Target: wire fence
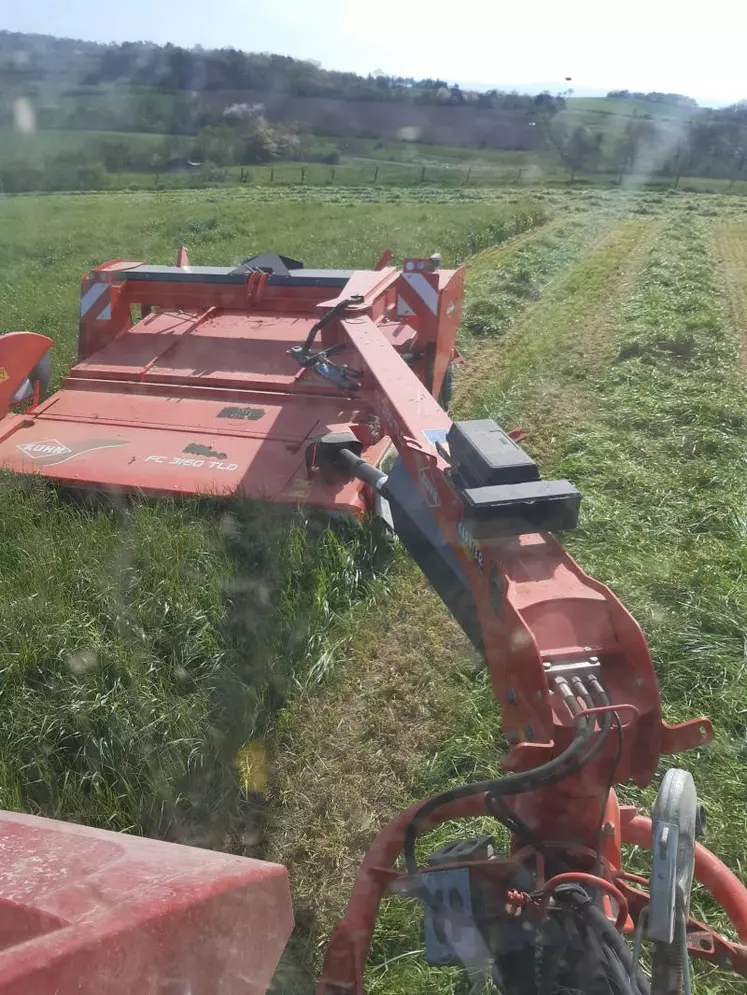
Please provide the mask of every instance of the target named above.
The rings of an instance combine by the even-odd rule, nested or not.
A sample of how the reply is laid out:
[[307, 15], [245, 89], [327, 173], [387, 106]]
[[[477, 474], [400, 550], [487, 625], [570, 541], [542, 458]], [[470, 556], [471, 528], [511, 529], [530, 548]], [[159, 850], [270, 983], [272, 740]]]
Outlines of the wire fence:
[[[164, 188], [234, 182], [259, 185], [360, 186], [392, 186], [405, 187], [423, 185], [446, 187], [502, 185], [551, 179], [554, 175], [535, 166], [493, 165], [463, 165], [379, 162], [368, 160], [354, 160], [337, 164], [286, 162], [269, 165], [217, 168], [212, 166], [151, 174], [148, 185]], [[135, 173], [129, 177], [121, 173], [121, 179], [135, 179]], [[143, 185], [144, 176], [139, 179], [138, 185]]]

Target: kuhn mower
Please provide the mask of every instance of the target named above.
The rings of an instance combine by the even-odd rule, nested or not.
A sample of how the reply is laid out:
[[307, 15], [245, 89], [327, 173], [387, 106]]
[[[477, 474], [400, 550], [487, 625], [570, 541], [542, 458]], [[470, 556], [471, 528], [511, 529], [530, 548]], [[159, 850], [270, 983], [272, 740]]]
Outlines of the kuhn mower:
[[[175, 268], [115, 260], [93, 270], [83, 280], [78, 361], [52, 398], [41, 400], [50, 340], [27, 332], [0, 336], [0, 466], [77, 487], [154, 494], [231, 494], [364, 517], [375, 512], [385, 516], [486, 660], [510, 749], [503, 779], [462, 786], [414, 805], [378, 835], [360, 868], [346, 917], [332, 932], [317, 995], [360, 995], [379, 902], [384, 895], [415, 897], [423, 904], [425, 957], [432, 966], [461, 965], [473, 983], [490, 982], [502, 995], [549, 995], [559, 992], [671, 995], [690, 991], [689, 957], [704, 958], [747, 977], [747, 890], [731, 871], [695, 840], [706, 828], [690, 774], [673, 768], [664, 776], [651, 819], [617, 803], [615, 783], [650, 784], [662, 755], [701, 746], [713, 737], [707, 718], [672, 727], [662, 721], [656, 675], [642, 630], [609, 589], [585, 574], [552, 534], [575, 526], [581, 496], [568, 481], [542, 481], [536, 463], [493, 421], [453, 422], [444, 409], [463, 294], [463, 272], [442, 270], [438, 257], [405, 260], [399, 271], [386, 255], [374, 271], [307, 270], [294, 260], [267, 253], [236, 268], [191, 267], [182, 249]], [[282, 867], [9, 814], [0, 820], [4, 859], [0, 864], [0, 993], [237, 994], [265, 990], [292, 925], [290, 899]], [[509, 853], [500, 853], [492, 836], [455, 839], [418, 865], [415, 838], [438, 823], [480, 815], [493, 817], [512, 833]], [[701, 882], [731, 919], [735, 940], [690, 917], [692, 881]], [[625, 843], [652, 850], [651, 875], [646, 879], [623, 871], [621, 850]], [[645, 945], [652, 978], [643, 977], [641, 952]]]

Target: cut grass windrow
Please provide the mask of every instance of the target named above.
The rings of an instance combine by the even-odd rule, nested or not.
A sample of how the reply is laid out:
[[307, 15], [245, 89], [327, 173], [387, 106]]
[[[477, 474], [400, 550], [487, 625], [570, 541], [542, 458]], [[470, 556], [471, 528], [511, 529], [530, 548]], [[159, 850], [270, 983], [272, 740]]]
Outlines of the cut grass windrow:
[[[747, 486], [747, 403], [739, 360], [740, 332], [729, 322], [710, 250], [709, 233], [700, 219], [685, 215], [672, 217], [645, 253], [639, 276], [618, 300], [606, 322], [613, 334], [602, 362], [589, 361], [572, 332], [551, 345], [552, 321], [543, 324], [544, 359], [531, 375], [526, 355], [508, 354], [495, 389], [480, 405], [499, 419], [508, 413], [530, 424], [529, 448], [539, 441], [545, 473], [570, 477], [585, 495], [581, 529], [565, 538], [569, 548], [588, 571], [611, 585], [647, 631], [660, 680], [665, 715], [671, 722], [709, 713], [718, 727], [715, 745], [662, 762], [691, 768], [709, 812], [713, 847], [743, 877], [747, 852], [745, 717], [747, 694], [744, 684], [744, 641], [747, 630], [747, 588], [744, 583]], [[558, 381], [572, 384], [576, 420], [557, 423], [554, 405], [545, 403], [546, 387]], [[712, 993], [738, 991], [742, 982], [727, 975], [718, 978], [700, 970], [699, 991]], [[656, 786], [642, 794], [623, 788], [620, 795], [650, 806]], [[695, 913], [713, 917], [713, 905], [697, 895]], [[572, 329], [571, 303], [563, 324]]]
[[562, 214], [540, 234], [520, 239], [504, 248], [497, 245], [484, 251], [471, 263], [463, 318], [460, 334], [463, 343], [468, 343], [470, 338], [494, 338], [505, 333], [528, 304], [541, 298], [545, 288], [553, 278], [581, 257], [591, 242], [613, 222], [610, 211], [598, 211], [568, 218]]
[[[528, 447], [538, 453], [544, 474], [569, 476], [584, 493], [582, 525], [565, 541], [584, 567], [614, 588], [647, 631], [659, 675], [666, 717], [672, 722], [709, 712], [719, 732], [716, 744], [663, 762], [692, 768], [711, 817], [711, 846], [741, 874], [747, 851], [745, 748], [744, 634], [747, 630], [747, 589], [744, 584], [747, 415], [743, 377], [738, 361], [739, 335], [728, 318], [710, 252], [708, 223], [694, 213], [678, 211], [624, 222], [600, 239], [575, 265], [550, 282], [541, 302], [531, 305], [497, 347], [486, 345], [486, 376], [474, 381], [466, 368], [459, 398], [459, 415], [485, 414], [530, 428]], [[452, 733], [446, 720], [440, 743], [411, 766], [408, 782], [392, 794], [405, 802], [464, 780], [501, 772], [497, 709], [486, 681], [481, 676], [452, 693], [464, 717]], [[367, 978], [367, 990], [378, 995], [438, 995], [462, 991], [458, 973], [425, 969], [418, 907], [392, 899], [383, 906]], [[724, 995], [741, 991], [742, 980], [699, 967], [696, 991], [702, 995]], [[327, 839], [322, 817], [295, 858], [312, 868]], [[336, 853], [363, 850], [367, 840], [335, 830]], [[656, 786], [643, 793], [622, 788], [621, 796], [650, 806]], [[392, 806], [378, 802], [380, 784], [368, 803], [383, 822]], [[423, 850], [437, 846], [451, 830], [449, 826], [423, 841]], [[698, 893], [694, 911], [712, 918], [713, 907]], [[331, 925], [332, 914], [310, 925], [317, 936]], [[294, 743], [307, 741], [303, 722], [294, 724]], [[360, 753], [362, 760], [376, 753], [375, 741]], [[630, 853], [633, 866], [643, 868], [642, 854]]]
[[713, 233], [713, 254], [722, 280], [727, 302], [729, 318], [733, 327], [740, 332], [741, 340], [740, 351], [743, 365], [747, 370], [747, 225], [743, 222], [738, 224], [716, 224]]

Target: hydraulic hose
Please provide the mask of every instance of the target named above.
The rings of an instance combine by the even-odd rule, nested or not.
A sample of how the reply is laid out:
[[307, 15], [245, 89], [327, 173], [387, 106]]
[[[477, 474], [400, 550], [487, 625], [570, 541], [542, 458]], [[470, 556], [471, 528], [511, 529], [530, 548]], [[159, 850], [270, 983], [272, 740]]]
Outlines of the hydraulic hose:
[[528, 771], [503, 777], [465, 785], [448, 790], [427, 800], [421, 807], [407, 827], [405, 834], [404, 847], [405, 864], [409, 873], [417, 873], [417, 863], [415, 857], [414, 848], [419, 826], [431, 813], [449, 802], [474, 794], [511, 795], [522, 793], [563, 780], [573, 770], [578, 769], [584, 764], [571, 768], [572, 762], [578, 759], [579, 753], [584, 749], [593, 729], [593, 724], [587, 721], [580, 725], [572, 742], [556, 757], [541, 766]]

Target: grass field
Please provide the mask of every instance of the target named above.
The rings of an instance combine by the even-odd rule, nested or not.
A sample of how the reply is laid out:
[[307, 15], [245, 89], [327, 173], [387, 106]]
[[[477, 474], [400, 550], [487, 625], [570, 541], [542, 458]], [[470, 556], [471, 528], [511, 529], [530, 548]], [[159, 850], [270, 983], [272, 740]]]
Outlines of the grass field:
[[[91, 510], [44, 489], [5, 479], [0, 524], [0, 656], [5, 714], [0, 751], [0, 805], [279, 858], [291, 869], [299, 929], [278, 974], [277, 992], [307, 992], [327, 932], [341, 911], [359, 858], [383, 821], [424, 793], [500, 771], [499, 711], [466, 640], [414, 568], [376, 531], [288, 523], [258, 509], [207, 502]], [[712, 845], [739, 873], [747, 874], [744, 654], [747, 614], [744, 507], [747, 494], [747, 401], [744, 394], [747, 303], [747, 205], [739, 198], [645, 191], [539, 189], [530, 202], [511, 190], [248, 188], [238, 191], [0, 199], [0, 299], [3, 328], [31, 328], [55, 337], [57, 377], [73, 359], [78, 279], [86, 267], [115, 255], [167, 263], [184, 240], [194, 263], [226, 263], [270, 247], [318, 265], [367, 265], [389, 244], [397, 253], [443, 251], [446, 261], [467, 261], [468, 294], [461, 345], [466, 360], [457, 384], [456, 412], [524, 426], [545, 475], [569, 476], [585, 494], [581, 528], [566, 540], [583, 566], [615, 589], [645, 628], [653, 649], [668, 720], [709, 713], [719, 730], [716, 745], [675, 759], [693, 770], [710, 816]], [[368, 991], [383, 995], [463, 992], [452, 971], [427, 973], [420, 956], [418, 914], [411, 906], [390, 901], [383, 910], [369, 970]], [[706, 970], [698, 971], [698, 995], [732, 995], [744, 982]], [[698, 895], [697, 912], [711, 911]]]
[[163, 146], [164, 136], [156, 134], [127, 133], [112, 131], [84, 131], [55, 129], [37, 130], [27, 134], [20, 133], [9, 128], [1, 128], [0, 133], [0, 164], [6, 161], [20, 160], [34, 164], [41, 162], [45, 156], [62, 153], [79, 152], [88, 148], [93, 143], [104, 141], [126, 143], [135, 151], [145, 151], [160, 152]]
[[[201, 503], [87, 511], [34, 485], [5, 481], [1, 527], [0, 632], [4, 705], [15, 721], [2, 725], [0, 806], [19, 807], [113, 827], [221, 844], [244, 804], [233, 760], [246, 743], [262, 737], [267, 721], [294, 682], [324, 671], [326, 621], [349, 607], [366, 589], [385, 548], [369, 530], [320, 530], [314, 522], [288, 529], [288, 521], [247, 508]], [[392, 194], [386, 201], [354, 191], [326, 202], [287, 197], [265, 204], [243, 191], [231, 196], [180, 194], [6, 199], [0, 202], [0, 265], [5, 276], [0, 292], [4, 329], [31, 328], [54, 337], [55, 381], [71, 363], [75, 350], [80, 275], [90, 266], [115, 256], [169, 262], [180, 242], [188, 243], [193, 263], [232, 263], [272, 247], [320, 266], [371, 266], [388, 244], [400, 255], [440, 248], [448, 259], [464, 255], [489, 239], [504, 238], [542, 222], [548, 214], [542, 203], [462, 201], [444, 193], [436, 210]]]
[[[0, 167], [10, 162], [42, 166], [46, 158], [62, 153], [83, 152], [94, 162], [99, 161], [102, 140], [128, 145], [141, 172], [115, 171], [96, 177], [95, 185], [112, 189], [193, 188], [236, 183], [242, 175], [251, 184], [347, 186], [408, 186], [423, 183], [441, 186], [501, 186], [514, 183], [526, 186], [567, 182], [571, 174], [549, 141], [538, 151], [440, 146], [417, 142], [301, 134], [297, 154], [299, 161], [278, 161], [272, 165], [220, 168], [211, 165], [203, 171], [156, 174], [145, 168], [152, 155], [187, 154], [194, 137], [102, 131], [66, 130], [59, 128], [24, 134], [0, 128]], [[603, 98], [571, 98], [552, 126], [558, 132], [569, 132], [580, 126], [603, 135], [601, 160], [578, 180], [605, 186], [617, 182], [620, 159], [618, 144], [630, 121], [650, 119], [660, 136], [654, 161], [638, 163], [642, 175], [627, 177], [628, 185], [658, 184], [664, 187], [672, 185], [673, 177], [648, 175], [662, 165], [662, 149], [670, 151], [678, 145], [692, 115], [690, 109], [638, 100], [610, 100]], [[93, 185], [89, 179], [76, 180], [51, 166], [33, 189], [76, 189]], [[720, 192], [730, 186], [730, 180], [681, 178], [682, 186]], [[106, 88], [89, 98], [100, 110], [127, 97]], [[334, 166], [322, 164], [324, 157], [333, 152], [339, 153], [340, 161]], [[734, 192], [747, 192], [747, 181], [740, 179], [734, 183]], [[82, 117], [81, 122], [103, 120], [98, 112], [92, 118]], [[8, 186], [8, 190], [25, 190], [25, 186]], [[717, 175], [728, 175], [728, 169]]]

